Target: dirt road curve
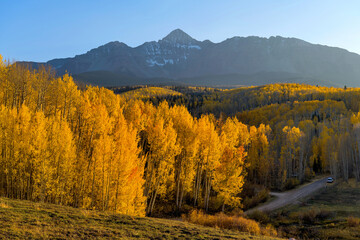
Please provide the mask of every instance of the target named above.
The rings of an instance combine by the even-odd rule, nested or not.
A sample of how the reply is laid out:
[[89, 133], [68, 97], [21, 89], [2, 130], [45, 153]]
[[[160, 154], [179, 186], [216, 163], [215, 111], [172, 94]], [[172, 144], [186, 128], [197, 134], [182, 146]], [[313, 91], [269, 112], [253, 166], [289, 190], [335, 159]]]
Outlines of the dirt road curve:
[[256, 207], [245, 212], [247, 214], [248, 214], [256, 210], [265, 211], [271, 211], [285, 206], [294, 203], [298, 200], [307, 196], [317, 191], [326, 186], [326, 179], [329, 177], [325, 177], [321, 179], [320, 179], [296, 189], [285, 192], [279, 193], [272, 192], [270, 193], [271, 195], [276, 197], [277, 198], [273, 200], [258, 207]]

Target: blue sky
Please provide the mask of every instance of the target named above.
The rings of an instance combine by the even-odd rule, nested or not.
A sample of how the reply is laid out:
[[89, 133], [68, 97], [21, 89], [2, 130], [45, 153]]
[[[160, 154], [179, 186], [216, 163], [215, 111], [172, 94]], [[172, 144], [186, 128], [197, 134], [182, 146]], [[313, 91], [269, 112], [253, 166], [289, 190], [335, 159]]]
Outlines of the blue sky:
[[196, 39], [201, 40], [209, 39], [214, 42], [219, 42], [234, 36], [256, 36], [267, 37], [274, 36], [295, 37], [314, 43], [340, 47], [360, 54], [360, 1], [356, 0], [339, 1], [333, 0], [225, 0], [220, 1], [210, 0], [114, 0], [51, 0], [0, 0], [0, 54], [11, 60], [21, 60], [46, 61], [55, 58], [70, 57], [82, 53], [111, 41], [119, 41], [133, 47], [137, 46], [146, 41], [159, 40], [176, 28], [180, 28]]

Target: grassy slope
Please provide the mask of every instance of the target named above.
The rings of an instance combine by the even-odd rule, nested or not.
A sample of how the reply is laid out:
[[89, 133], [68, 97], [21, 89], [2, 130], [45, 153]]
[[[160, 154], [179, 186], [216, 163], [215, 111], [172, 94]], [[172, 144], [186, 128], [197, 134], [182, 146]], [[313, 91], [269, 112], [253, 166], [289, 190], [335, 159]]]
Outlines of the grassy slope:
[[[273, 217], [275, 226], [279, 227], [280, 226], [284, 227], [289, 234], [289, 236], [295, 236], [299, 233], [301, 238], [317, 239], [360, 239], [360, 226], [353, 227], [349, 226], [348, 227], [347, 218], [351, 216], [356, 217], [360, 217], [360, 184], [356, 184], [353, 178], [348, 182], [350, 183], [342, 182], [330, 186], [316, 195], [298, 205], [293, 205], [282, 209], [272, 214], [278, 217]], [[321, 212], [325, 213], [325, 217], [322, 219], [316, 218], [315, 221], [310, 223], [301, 217], [304, 214], [309, 214], [310, 211], [317, 212]]]
[[155, 97], [174, 96], [178, 96], [182, 95], [182, 94], [176, 91], [170, 89], [158, 87], [142, 87], [144, 88], [140, 88], [123, 93], [121, 95], [127, 98], [146, 98]]
[[139, 218], [105, 212], [83, 210], [69, 207], [60, 206], [52, 204], [36, 203], [28, 201], [16, 200], [12, 200], [5, 198], [0, 198], [0, 239], [46, 239], [50, 238], [63, 239], [274, 239], [274, 238], [259, 236], [252, 236], [248, 234], [225, 230], [216, 229], [173, 220], [149, 218]]

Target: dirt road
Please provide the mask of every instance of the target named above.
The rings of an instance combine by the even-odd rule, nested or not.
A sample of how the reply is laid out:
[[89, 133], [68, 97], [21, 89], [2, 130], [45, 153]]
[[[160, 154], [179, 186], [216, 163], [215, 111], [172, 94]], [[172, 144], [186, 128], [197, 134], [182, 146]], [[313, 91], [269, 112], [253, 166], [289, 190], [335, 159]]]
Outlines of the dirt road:
[[291, 190], [286, 192], [279, 193], [271, 192], [270, 195], [274, 196], [277, 198], [273, 200], [258, 207], [256, 207], [245, 212], [247, 214], [248, 214], [256, 210], [263, 211], [271, 211], [285, 206], [294, 203], [298, 200], [307, 196], [317, 191], [326, 186], [326, 182], [328, 177], [325, 177], [305, 185], [296, 189]]

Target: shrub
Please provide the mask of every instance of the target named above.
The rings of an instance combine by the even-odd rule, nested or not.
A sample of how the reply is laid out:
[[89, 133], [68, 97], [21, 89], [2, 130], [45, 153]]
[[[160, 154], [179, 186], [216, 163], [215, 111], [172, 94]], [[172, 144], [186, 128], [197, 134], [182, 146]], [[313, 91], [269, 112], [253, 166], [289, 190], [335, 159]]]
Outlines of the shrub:
[[286, 190], [288, 190], [294, 188], [300, 184], [300, 181], [296, 178], [290, 178], [286, 180], [285, 185], [286, 186], [284, 186]]
[[0, 208], [10, 208], [10, 206], [4, 202], [0, 202]]
[[355, 227], [360, 226], [360, 218], [358, 218], [350, 216], [350, 217], [347, 218], [347, 223], [349, 227]]
[[254, 219], [254, 220], [263, 224], [266, 224], [270, 222], [270, 218], [268, 214], [262, 211], [256, 210], [255, 211], [249, 214], [248, 216], [252, 219]]
[[205, 226], [222, 228], [223, 229], [229, 229], [256, 234], [260, 234], [261, 230], [259, 225], [256, 221], [242, 217], [238, 216], [228, 216], [223, 213], [219, 213], [215, 215], [210, 215], [206, 214], [201, 211], [197, 210], [192, 210], [187, 216], [183, 216], [184, 220], [189, 222]]
[[317, 215], [317, 218], [320, 220], [325, 220], [331, 218], [335, 216], [335, 214], [336, 213], [325, 210], [320, 210]]
[[299, 213], [299, 219], [303, 221], [304, 223], [311, 224], [315, 223], [318, 220], [324, 220], [330, 218], [334, 216], [334, 214], [330, 212], [325, 210], [315, 209], [311, 209], [307, 211], [302, 212], [304, 213]]
[[244, 211], [242, 209], [238, 208], [234, 208], [230, 213], [227, 213], [231, 216], [239, 216], [243, 217], [244, 215]]
[[261, 228], [261, 234], [267, 236], [277, 236], [278, 234], [276, 230], [271, 224], [267, 224], [265, 228]]
[[258, 204], [266, 201], [269, 197], [269, 190], [265, 189], [263, 189], [260, 191], [254, 196], [250, 198], [249, 197], [245, 197], [243, 204], [245, 209], [249, 209], [254, 207], [258, 205]]
[[299, 216], [302, 221], [308, 224], [311, 224], [315, 223], [317, 214], [317, 210], [313, 209], [311, 209], [309, 210], [304, 212], [300, 215]]

